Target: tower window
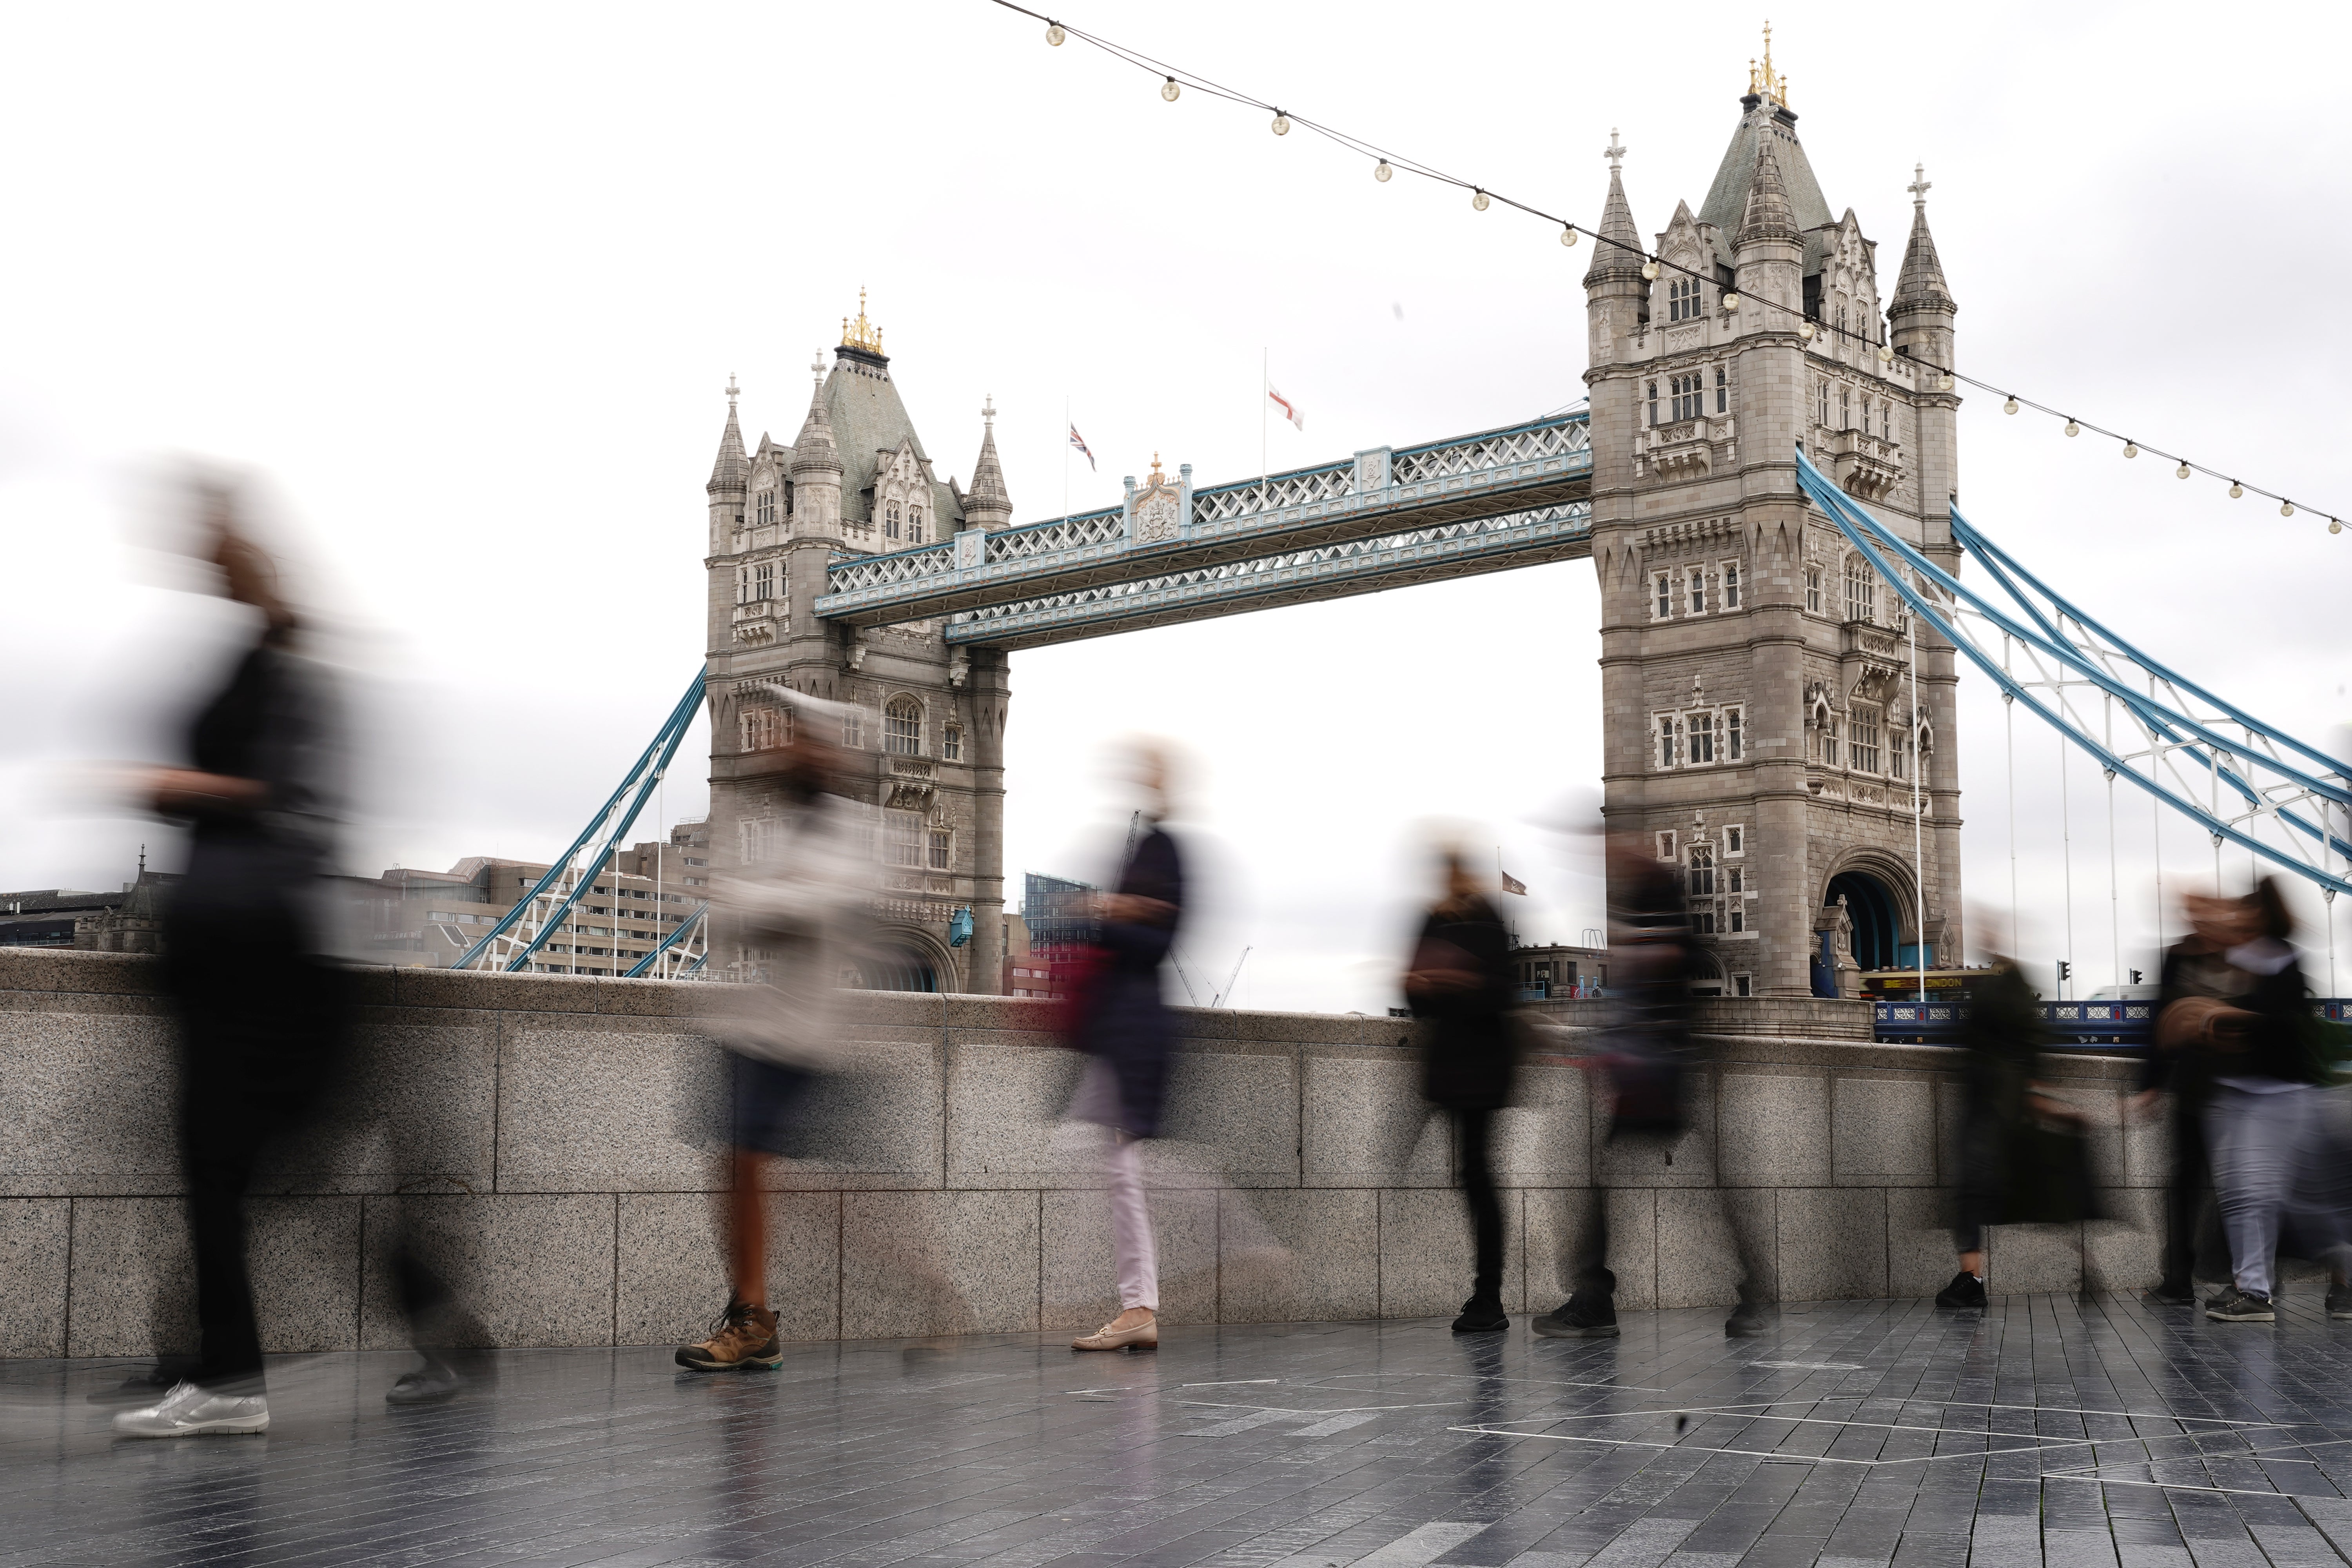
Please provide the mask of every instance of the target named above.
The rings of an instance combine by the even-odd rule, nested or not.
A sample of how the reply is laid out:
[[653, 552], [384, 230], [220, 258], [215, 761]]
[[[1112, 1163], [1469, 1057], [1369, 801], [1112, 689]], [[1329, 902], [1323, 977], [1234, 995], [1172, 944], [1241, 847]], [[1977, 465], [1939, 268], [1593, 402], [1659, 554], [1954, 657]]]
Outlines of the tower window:
[[1829, 426], [1829, 384], [1825, 379], [1817, 383], [1817, 424], [1825, 428]]
[[884, 814], [886, 861], [890, 866], [901, 868], [919, 868], [922, 862], [924, 828], [921, 816], [918, 813], [904, 811], [888, 811]]
[[910, 542], [920, 543], [924, 541], [922, 513], [919, 508], [909, 508], [908, 519], [908, 538]]
[[1654, 618], [1663, 619], [1671, 617], [1672, 612], [1673, 591], [1671, 574], [1664, 573], [1654, 574]]
[[757, 522], [761, 526], [772, 526], [775, 521], [775, 493], [768, 489], [757, 493], [755, 503]]
[[1838, 766], [1840, 752], [1838, 718], [1833, 713], [1822, 718], [1819, 733], [1820, 759], [1824, 765], [1833, 767]]
[[[1744, 854], [1744, 826], [1733, 825], [1726, 829], [1725, 847], [1727, 856], [1738, 856]], [[1738, 880], [1739, 874], [1736, 869], [1733, 873], [1735, 890], [1740, 886]], [[1737, 716], [1738, 710], [1734, 709], [1733, 713]]]
[[1688, 848], [1688, 890], [1694, 897], [1711, 897], [1716, 889], [1716, 875], [1712, 846], [1694, 844]]
[[1876, 578], [1869, 565], [1857, 555], [1849, 557], [1845, 568], [1844, 578], [1847, 621], [1874, 622]]
[[753, 567], [753, 597], [755, 601], [763, 602], [773, 598], [774, 576], [774, 567], [772, 563], [761, 563]]
[[1881, 439], [1892, 441], [1891, 426], [1892, 414], [1892, 402], [1881, 401], [1880, 407]]
[[1658, 383], [1653, 379], [1645, 384], [1648, 425], [1654, 428], [1659, 424], [1658, 411], [1659, 404]]
[[1853, 712], [1851, 731], [1848, 748], [1851, 766], [1857, 771], [1875, 773], [1880, 768], [1880, 715], [1876, 710], [1857, 707]]
[[1727, 562], [1723, 564], [1721, 582], [1722, 586], [1721, 607], [1727, 611], [1740, 608], [1740, 583], [1739, 569], [1737, 562]]
[[1697, 372], [1672, 377], [1670, 383], [1671, 417], [1675, 422], [1697, 419], [1702, 414], [1703, 378]]
[[1698, 279], [1678, 276], [1668, 284], [1669, 322], [1697, 319], [1702, 311], [1702, 285]]
[[885, 710], [884, 750], [892, 754], [912, 756], [920, 755], [923, 721], [921, 706], [911, 697], [901, 696], [891, 700]]
[[[1676, 833], [1672, 830], [1658, 831], [1654, 836], [1656, 858], [1670, 862], [1677, 858]], [[1605, 968], [1602, 973], [1602, 983], [1605, 984]]]
[[1842, 430], [1853, 428], [1852, 409], [1852, 388], [1841, 385], [1838, 397], [1839, 412], [1838, 428]]
[[948, 829], [934, 827], [927, 832], [927, 863], [929, 869], [945, 871], [950, 868], [951, 850], [951, 834]]
[[1714, 718], [1711, 712], [1697, 712], [1688, 716], [1686, 722], [1687, 761], [1694, 765], [1710, 763], [1715, 761], [1715, 739]]
[[1716, 401], [1715, 412], [1719, 415], [1727, 413], [1727, 368], [1718, 365], [1714, 372], [1714, 379]]
[[886, 538], [895, 540], [900, 537], [901, 526], [899, 503], [893, 501], [887, 505], [884, 532]]
[[[1724, 738], [1727, 761], [1736, 763], [1744, 760], [1744, 710], [1734, 706], [1725, 710]], [[1734, 827], [1730, 830], [1729, 846], [1731, 853], [1738, 852], [1739, 829]]]
[[1658, 748], [1658, 764], [1661, 769], [1671, 769], [1675, 766], [1676, 755], [1675, 736], [1675, 721], [1670, 716], [1659, 716], [1657, 739]]
[[956, 762], [962, 760], [962, 732], [959, 724], [950, 723], [944, 727], [941, 752], [942, 760]]
[[1703, 568], [1693, 567], [1688, 571], [1688, 612], [1693, 615], [1704, 615], [1707, 610], [1706, 577]]
[[1822, 612], [1822, 589], [1821, 571], [1815, 567], [1809, 567], [1804, 571], [1806, 610], [1818, 615]]
[[843, 721], [843, 746], [849, 749], [863, 749], [863, 731], [862, 710], [853, 706], [845, 710]]
[[789, 711], [768, 706], [758, 706], [744, 709], [740, 716], [740, 749], [746, 752], [780, 749], [789, 744], [792, 738], [792, 721]]

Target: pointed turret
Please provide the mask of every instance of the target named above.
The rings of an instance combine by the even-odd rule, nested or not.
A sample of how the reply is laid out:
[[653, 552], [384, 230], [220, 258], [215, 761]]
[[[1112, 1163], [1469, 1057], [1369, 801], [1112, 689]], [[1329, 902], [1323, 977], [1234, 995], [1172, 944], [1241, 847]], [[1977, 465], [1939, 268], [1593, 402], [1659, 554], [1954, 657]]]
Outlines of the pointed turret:
[[1753, 244], [1773, 242], [1801, 243], [1801, 237], [1770, 138], [1759, 138], [1753, 172], [1740, 224], [1734, 241], [1735, 250], [1743, 252]]
[[984, 424], [983, 442], [972, 473], [971, 488], [961, 497], [966, 526], [984, 530], [1007, 526], [1013, 508], [1005, 484], [993, 437], [993, 397], [984, 400], [982, 413]]
[[727, 392], [729, 403], [727, 418], [711, 475], [706, 486], [709, 515], [709, 547], [713, 554], [728, 551], [730, 534], [743, 525], [749, 469], [737, 410], [740, 391], [731, 374]]
[[1948, 313], [1956, 311], [1925, 213], [1924, 195], [1929, 184], [1924, 179], [1924, 165], [1915, 165], [1915, 217], [1894, 298], [1890, 305], [1890, 314], [1899, 319], [1907, 312], [1941, 310]]
[[[1803, 300], [1804, 234], [1798, 221], [1781, 170], [1774, 136], [1759, 136], [1739, 224], [1733, 241], [1737, 285], [1739, 292], [1792, 311], [1801, 308]], [[1744, 331], [1792, 331], [1796, 321], [1781, 310], [1751, 311], [1741, 324]]]
[[1645, 251], [1622, 186], [1620, 162], [1626, 150], [1618, 143], [1617, 132], [1612, 129], [1612, 145], [1604, 153], [1611, 161], [1610, 184], [1593, 258], [1582, 281], [1589, 289], [1603, 282], [1628, 278], [1641, 281]]
[[795, 532], [839, 531], [844, 468], [826, 406], [824, 358], [820, 350], [811, 368], [815, 380], [809, 410], [793, 445], [790, 474], [793, 488], [793, 521]]

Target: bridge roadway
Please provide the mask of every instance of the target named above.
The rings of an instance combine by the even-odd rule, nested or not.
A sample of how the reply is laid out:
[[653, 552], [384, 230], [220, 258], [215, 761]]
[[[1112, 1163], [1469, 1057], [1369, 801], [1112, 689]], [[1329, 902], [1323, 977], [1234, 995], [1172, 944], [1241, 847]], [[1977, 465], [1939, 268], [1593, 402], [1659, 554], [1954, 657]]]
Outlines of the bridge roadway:
[[[944, 617], [949, 642], [1024, 648], [1241, 610], [1332, 598], [1590, 554], [1591, 457], [1587, 415], [1580, 411], [1400, 450], [1375, 447], [1341, 461], [1195, 490], [1185, 475], [1159, 490], [1135, 488], [1123, 505], [986, 533], [970, 530], [948, 541], [887, 554], [836, 558], [814, 609], [821, 617], [859, 626]], [[1174, 509], [1150, 515], [1154, 495], [1171, 497]]]

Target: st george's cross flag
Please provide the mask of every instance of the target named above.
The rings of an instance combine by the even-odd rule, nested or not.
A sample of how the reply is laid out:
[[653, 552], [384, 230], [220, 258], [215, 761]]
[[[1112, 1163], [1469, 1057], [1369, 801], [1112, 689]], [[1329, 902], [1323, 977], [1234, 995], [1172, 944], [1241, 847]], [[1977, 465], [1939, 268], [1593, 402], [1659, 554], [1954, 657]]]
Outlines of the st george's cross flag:
[[1069, 440], [1071, 447], [1086, 457], [1089, 464], [1090, 471], [1097, 471], [1093, 455], [1076, 428], [1074, 424], [1069, 427]]
[[1269, 384], [1267, 387], [1267, 395], [1269, 399], [1289, 422], [1303, 432], [1303, 415], [1295, 405]]

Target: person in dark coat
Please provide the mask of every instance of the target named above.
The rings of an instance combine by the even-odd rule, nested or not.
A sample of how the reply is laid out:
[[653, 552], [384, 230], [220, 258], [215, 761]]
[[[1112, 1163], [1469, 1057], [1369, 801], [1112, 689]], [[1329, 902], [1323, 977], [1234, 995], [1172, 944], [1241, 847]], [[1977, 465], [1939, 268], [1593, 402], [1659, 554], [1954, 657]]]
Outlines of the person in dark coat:
[[1454, 847], [1441, 851], [1444, 897], [1424, 917], [1402, 984], [1408, 1004], [1423, 1024], [1423, 1089], [1427, 1100], [1449, 1113], [1454, 1128], [1464, 1190], [1472, 1223], [1475, 1260], [1472, 1293], [1451, 1327], [1456, 1333], [1507, 1330], [1510, 1322], [1501, 1301], [1505, 1223], [1490, 1163], [1494, 1116], [1509, 1102], [1517, 1064], [1510, 1008], [1516, 993], [1505, 924]]
[[347, 975], [330, 960], [321, 900], [330, 860], [341, 760], [338, 718], [321, 670], [298, 651], [299, 621], [281, 595], [271, 559], [240, 531], [230, 496], [211, 493], [204, 522], [226, 596], [257, 610], [262, 626], [225, 687], [192, 726], [192, 768], [148, 770], [140, 791], [152, 810], [191, 823], [189, 862], [163, 921], [163, 983], [181, 1021], [180, 1142], [195, 1264], [199, 1365], [157, 1403], [116, 1415], [117, 1432], [142, 1438], [263, 1432], [269, 1424], [247, 1254], [244, 1195], [261, 1153], [305, 1127], [341, 1072], [348, 1028]]
[[1984, 1230], [1989, 1226], [2038, 1216], [2020, 1215], [2010, 1197], [2021, 1174], [2013, 1169], [2020, 1132], [2031, 1116], [2072, 1117], [2070, 1109], [2038, 1093], [2035, 1074], [2047, 1033], [2037, 998], [2012, 961], [1997, 954], [1987, 976], [1973, 984], [1962, 1035], [1964, 1090], [1955, 1237], [1960, 1269], [1935, 1299], [1937, 1307], [1953, 1310], [1985, 1308]]
[[2242, 992], [2244, 977], [2227, 962], [2228, 924], [2235, 913], [2235, 900], [2190, 896], [2186, 901], [2191, 931], [2165, 952], [2160, 973], [2157, 1014], [2159, 1023], [2154, 1047], [2143, 1055], [2133, 1109], [2141, 1117], [2155, 1115], [2159, 1101], [2168, 1096], [2169, 1167], [2167, 1193], [2162, 1275], [2148, 1299], [2161, 1305], [2194, 1305], [2196, 1271], [2210, 1210], [2211, 1177], [2202, 1121], [2216, 1055], [2188, 1023], [2201, 1009], [2173, 1010], [2173, 1004], [2192, 998], [2221, 1001]]
[[1161, 824], [1168, 814], [1168, 757], [1158, 746], [1146, 744], [1136, 749], [1136, 780], [1147, 798], [1114, 890], [1096, 898], [1097, 965], [1086, 982], [1071, 1042], [1089, 1058], [1071, 1114], [1106, 1128], [1110, 1142], [1107, 1159], [1121, 1312], [1104, 1327], [1072, 1342], [1080, 1351], [1143, 1350], [1158, 1346], [1157, 1253], [1139, 1166], [1139, 1141], [1160, 1135], [1177, 1027], [1161, 993], [1160, 967], [1170, 954], [1183, 911], [1186, 883], [1178, 843]]

